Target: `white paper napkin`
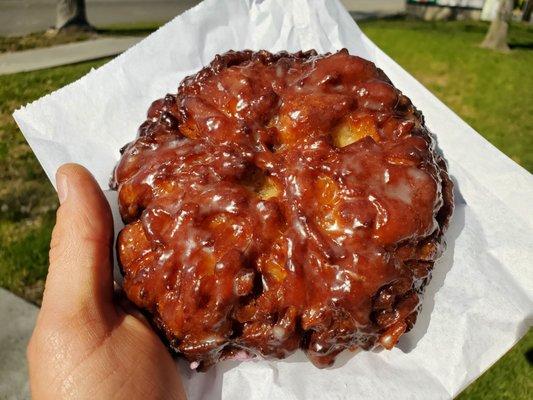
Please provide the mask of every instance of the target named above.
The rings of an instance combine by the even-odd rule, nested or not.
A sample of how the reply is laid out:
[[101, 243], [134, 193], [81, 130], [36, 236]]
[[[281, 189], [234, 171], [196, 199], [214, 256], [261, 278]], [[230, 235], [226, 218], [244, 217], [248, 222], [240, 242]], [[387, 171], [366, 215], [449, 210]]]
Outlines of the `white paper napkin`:
[[[182, 362], [180, 366], [189, 399], [377, 399], [390, 398], [431, 399], [452, 398], [506, 352], [530, 326], [533, 307], [533, 218], [530, 204], [533, 200], [533, 180], [531, 175], [492, 146], [370, 41], [359, 29], [338, 0], [329, 0], [207, 0], [173, 20], [119, 57], [75, 82], [15, 112], [14, 117], [52, 182], [56, 169], [65, 162], [76, 162], [88, 167], [105, 191], [113, 168], [119, 157], [119, 148], [134, 138], [150, 103], [168, 92], [175, 93], [180, 80], [210, 62], [216, 54], [232, 49], [301, 50], [314, 48], [321, 53], [347, 47], [351, 53], [373, 60], [423, 113], [449, 163], [450, 172], [456, 184], [456, 209], [447, 237], [448, 249], [436, 266], [415, 328], [402, 338], [397, 349], [379, 352], [343, 353], [334, 368], [318, 371], [300, 352], [283, 361], [223, 362], [206, 373], [191, 372]], [[117, 217], [116, 195], [106, 192]], [[122, 225], [116, 217], [117, 228]]]

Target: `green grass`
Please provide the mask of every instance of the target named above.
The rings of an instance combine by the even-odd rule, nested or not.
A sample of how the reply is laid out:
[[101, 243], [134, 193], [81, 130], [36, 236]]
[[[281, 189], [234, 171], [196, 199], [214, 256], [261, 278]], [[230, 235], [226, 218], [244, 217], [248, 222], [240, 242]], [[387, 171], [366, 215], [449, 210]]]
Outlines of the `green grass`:
[[360, 24], [365, 33], [383, 50], [419, 80], [475, 129], [502, 151], [531, 172], [533, 168], [533, 75], [531, 68], [533, 64], [533, 26], [524, 24], [513, 24], [510, 30], [510, 44], [513, 49], [512, 54], [503, 54], [479, 48], [478, 45], [485, 35], [488, 25], [480, 22], [429, 22], [396, 20], [367, 21]]
[[21, 105], [34, 100], [73, 81], [87, 73], [92, 68], [103, 64], [105, 60], [95, 61], [46, 70], [4, 76], [0, 76], [0, 183], [0, 258], [0, 285], [33, 302], [39, 303], [42, 296], [43, 284], [47, 269], [48, 246], [54, 221], [57, 202], [55, 192], [11, 116], [12, 112]]
[[161, 24], [156, 22], [137, 22], [139, 23], [127, 24], [115, 24], [97, 28], [97, 33], [105, 35], [112, 35], [117, 36], [121, 35], [132, 36], [138, 36], [147, 35], [151, 33], [159, 28]]
[[[491, 142], [530, 171], [533, 171], [533, 100], [531, 92], [533, 77], [531, 70], [533, 63], [533, 29], [524, 25], [512, 25], [510, 41], [515, 50], [508, 56], [477, 48], [487, 28], [486, 24], [469, 22], [428, 23], [416, 21], [389, 20], [385, 21], [368, 21], [361, 24], [364, 31], [383, 49], [423, 83]], [[29, 73], [0, 76], [0, 205], [0, 285], [34, 302], [39, 303], [47, 267], [47, 251], [57, 203], [54, 191], [11, 117], [13, 110], [76, 79], [107, 60], [97, 61]], [[532, 368], [533, 334], [531, 330], [526, 337], [472, 385], [459, 396], [459, 400], [524, 400], [533, 398]], [[142, 24], [138, 26], [117, 26], [101, 30], [103, 34], [125, 34], [148, 33], [157, 27], [153, 24]]]

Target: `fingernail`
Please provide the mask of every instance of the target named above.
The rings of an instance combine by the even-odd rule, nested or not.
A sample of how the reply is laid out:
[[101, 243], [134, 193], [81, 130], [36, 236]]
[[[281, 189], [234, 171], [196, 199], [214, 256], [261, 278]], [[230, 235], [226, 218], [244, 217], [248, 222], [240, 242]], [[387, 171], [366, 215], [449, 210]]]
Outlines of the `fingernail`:
[[66, 201], [68, 193], [68, 182], [67, 177], [65, 174], [61, 173], [57, 173], [56, 175], [56, 179], [57, 191], [60, 204], [62, 204]]

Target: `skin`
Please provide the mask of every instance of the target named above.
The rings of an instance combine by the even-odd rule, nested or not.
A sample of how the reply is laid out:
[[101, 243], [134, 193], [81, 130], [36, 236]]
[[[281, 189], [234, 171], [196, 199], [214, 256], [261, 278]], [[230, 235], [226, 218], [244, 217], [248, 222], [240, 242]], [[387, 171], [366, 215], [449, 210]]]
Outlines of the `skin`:
[[27, 350], [32, 398], [36, 400], [55, 399], [186, 399], [182, 383], [171, 355], [143, 317], [133, 309], [121, 295], [115, 291], [112, 273], [113, 222], [108, 203], [95, 180], [88, 171], [79, 165], [67, 164], [58, 169], [56, 176], [60, 205], [52, 237], [50, 253], [50, 263], [41, 310]]

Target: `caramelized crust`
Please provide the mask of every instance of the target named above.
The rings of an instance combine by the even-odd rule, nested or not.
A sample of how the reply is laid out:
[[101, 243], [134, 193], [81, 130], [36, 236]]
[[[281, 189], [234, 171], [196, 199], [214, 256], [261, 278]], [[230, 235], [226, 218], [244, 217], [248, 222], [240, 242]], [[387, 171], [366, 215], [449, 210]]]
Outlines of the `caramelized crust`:
[[318, 55], [313, 51], [292, 54], [244, 51], [221, 54], [206, 68], [183, 80], [176, 95], [171, 94], [153, 103], [135, 141], [122, 148], [123, 155], [115, 171], [113, 186], [118, 190], [120, 211], [126, 226], [120, 233], [117, 246], [126, 295], [140, 308], [146, 311], [171, 348], [201, 369], [243, 351], [251, 355], [282, 358], [301, 347], [316, 366], [329, 366], [341, 350], [382, 346], [389, 349], [414, 325], [424, 286], [428, 283], [434, 261], [443, 250], [443, 234], [453, 209], [452, 184], [420, 113], [374, 64], [342, 50], [334, 54]]

